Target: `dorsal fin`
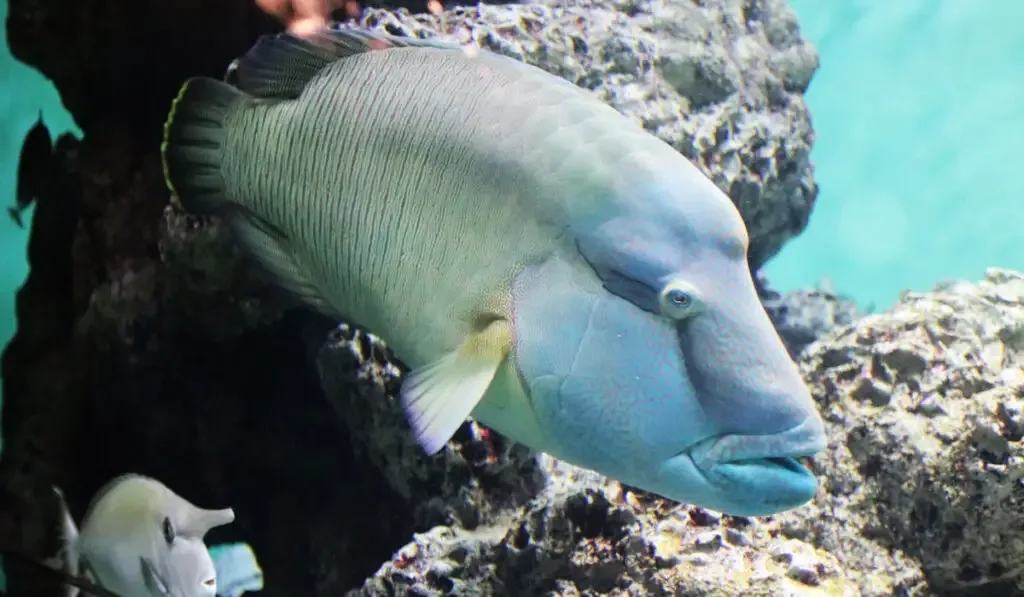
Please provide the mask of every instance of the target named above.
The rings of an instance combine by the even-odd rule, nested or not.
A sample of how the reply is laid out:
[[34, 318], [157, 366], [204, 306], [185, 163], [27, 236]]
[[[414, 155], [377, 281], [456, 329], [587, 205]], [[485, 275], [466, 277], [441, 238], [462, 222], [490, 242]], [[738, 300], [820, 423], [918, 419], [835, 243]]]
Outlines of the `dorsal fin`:
[[235, 61], [228, 70], [226, 81], [243, 91], [257, 97], [267, 99], [293, 99], [299, 96], [306, 84], [327, 65], [351, 56], [367, 52], [402, 47], [426, 47], [440, 49], [461, 50], [461, 46], [440, 41], [398, 36], [364, 30], [345, 28], [330, 28], [304, 38], [287, 33], [261, 37], [247, 53]]

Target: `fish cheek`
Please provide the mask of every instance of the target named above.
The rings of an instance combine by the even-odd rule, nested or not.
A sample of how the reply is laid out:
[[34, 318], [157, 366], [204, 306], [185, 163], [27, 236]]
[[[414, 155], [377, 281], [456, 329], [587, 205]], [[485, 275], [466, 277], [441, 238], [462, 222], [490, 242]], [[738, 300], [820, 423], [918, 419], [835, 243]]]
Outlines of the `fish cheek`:
[[[573, 368], [596, 301], [592, 291], [579, 280], [581, 272], [563, 260], [552, 258], [542, 264], [528, 268], [518, 275], [513, 285], [512, 316], [515, 333], [514, 360], [521, 384], [528, 394], [539, 424], [547, 436], [549, 451], [553, 454], [565, 457], [560, 446], [566, 431], [560, 392], [564, 381]], [[589, 286], [599, 288], [597, 281], [591, 278]]]
[[635, 483], [644, 483], [656, 475], [663, 462], [678, 453], [705, 433], [701, 408], [685, 378], [685, 371], [674, 325], [614, 295], [607, 294], [598, 301], [580, 346], [572, 369], [563, 381], [559, 397], [560, 416], [569, 438], [577, 438], [576, 457], [594, 459], [593, 466], [602, 468], [605, 473]]
[[687, 385], [675, 328], [669, 323], [602, 289], [562, 296], [560, 300], [532, 297], [517, 304], [516, 323], [518, 338], [516, 352], [520, 372], [532, 396], [536, 412], [552, 437], [551, 454], [629, 483], [642, 484], [656, 476], [662, 462], [682, 450], [701, 429], [692, 428], [704, 420], [698, 403], [692, 399], [692, 389]]

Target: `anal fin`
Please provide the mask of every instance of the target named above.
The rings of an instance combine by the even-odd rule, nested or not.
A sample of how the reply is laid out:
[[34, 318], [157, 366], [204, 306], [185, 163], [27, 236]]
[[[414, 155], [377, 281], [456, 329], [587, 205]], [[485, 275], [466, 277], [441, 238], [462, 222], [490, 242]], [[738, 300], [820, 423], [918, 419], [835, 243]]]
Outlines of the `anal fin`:
[[328, 303], [324, 295], [313, 282], [309, 272], [297, 259], [288, 237], [276, 227], [242, 208], [225, 215], [225, 219], [233, 230], [239, 242], [271, 276], [276, 284], [298, 297], [302, 302], [326, 315], [341, 318], [335, 308]]
[[496, 319], [469, 334], [456, 350], [425, 366], [410, 372], [402, 384], [400, 392], [402, 404], [418, 442], [427, 454], [431, 455], [441, 450], [468, 417], [483, 397], [512, 346], [512, 325], [507, 319]]

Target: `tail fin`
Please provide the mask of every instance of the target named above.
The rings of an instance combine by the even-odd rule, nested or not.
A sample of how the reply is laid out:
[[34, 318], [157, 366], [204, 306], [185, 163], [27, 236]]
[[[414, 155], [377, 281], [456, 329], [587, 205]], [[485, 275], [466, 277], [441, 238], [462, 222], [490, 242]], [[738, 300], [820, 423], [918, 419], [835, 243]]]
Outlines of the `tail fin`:
[[[78, 551], [78, 543], [79, 531], [71, 515], [61, 490], [54, 486], [53, 491], [56, 493], [61, 511], [61, 524], [60, 549], [58, 553], [59, 565], [70, 577], [80, 578], [80, 555]], [[66, 597], [77, 597], [80, 589], [71, 585], [67, 585]]]
[[215, 566], [217, 582], [217, 594], [226, 597], [240, 597], [243, 593], [253, 591], [262, 591], [264, 582], [262, 570], [259, 565], [253, 549], [247, 543], [232, 543], [209, 547], [209, 552]]
[[229, 84], [207, 77], [197, 77], [186, 80], [170, 108], [164, 127], [164, 134], [161, 150], [165, 182], [172, 193], [176, 194], [186, 210], [198, 214], [216, 214], [225, 201], [221, 170], [222, 146], [225, 134], [225, 120], [240, 102], [250, 101], [250, 97]]

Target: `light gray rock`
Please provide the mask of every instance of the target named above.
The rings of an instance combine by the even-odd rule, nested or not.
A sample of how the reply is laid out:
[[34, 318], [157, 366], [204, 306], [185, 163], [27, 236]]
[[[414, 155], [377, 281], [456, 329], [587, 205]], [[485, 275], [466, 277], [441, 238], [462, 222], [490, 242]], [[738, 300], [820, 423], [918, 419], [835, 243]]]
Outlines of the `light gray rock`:
[[[730, 517], [708, 510], [669, 503], [640, 492], [635, 493], [601, 476], [540, 456], [551, 480], [547, 488], [530, 504], [473, 531], [441, 526], [416, 536], [360, 588], [349, 592], [346, 597], [376, 597], [388, 595], [447, 596], [597, 596], [790, 597], [858, 597], [925, 596], [923, 576], [912, 561], [862, 537], [850, 518], [826, 515], [827, 495], [817, 504], [782, 516], [757, 519]], [[842, 537], [844, 543], [824, 547], [834, 537]]]
[[861, 520], [870, 533], [919, 560], [935, 593], [963, 595], [1012, 595], [1024, 588], [1024, 436], [1021, 413], [1024, 408], [1024, 275], [992, 268], [979, 285], [957, 282], [942, 284], [934, 293], [909, 293], [889, 312], [862, 318], [854, 326], [836, 331], [808, 349], [803, 363], [830, 426], [833, 443], [830, 489], [842, 511]]
[[551, 0], [549, 4], [486, 5], [454, 9], [435, 15], [369, 9], [358, 26], [409, 36], [432, 37], [486, 48], [538, 66], [589, 89], [686, 155], [732, 197], [747, 223], [751, 239], [750, 260], [756, 269], [777, 252], [783, 244], [805, 228], [817, 193], [809, 152], [814, 139], [809, 113], [802, 95], [818, 65], [817, 51], [800, 35], [796, 16], [784, 0], [665, 0]]

